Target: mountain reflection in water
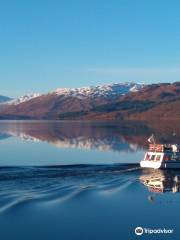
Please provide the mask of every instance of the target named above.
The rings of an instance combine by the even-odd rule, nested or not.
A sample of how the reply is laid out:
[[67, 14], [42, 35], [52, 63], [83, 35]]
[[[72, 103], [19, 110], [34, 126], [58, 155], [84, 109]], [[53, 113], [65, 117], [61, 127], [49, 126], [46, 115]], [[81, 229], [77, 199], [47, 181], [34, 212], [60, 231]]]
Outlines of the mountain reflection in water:
[[17, 122], [9, 121], [5, 122], [3, 120], [0, 124], [0, 140], [10, 137], [14, 136], [19, 137], [24, 140], [39, 141], [44, 141], [54, 145], [54, 146], [62, 148], [70, 148], [91, 149], [95, 149], [103, 151], [137, 151], [137, 149], [147, 149], [147, 139], [150, 134], [154, 133], [158, 142], [164, 143], [169, 142], [167, 143], [173, 142], [172, 143], [180, 141], [180, 131], [179, 126], [177, 122], [163, 122], [159, 123], [131, 122], [68, 122], [64, 121], [60, 122], [40, 122], [36, 121], [32, 122], [18, 121]]

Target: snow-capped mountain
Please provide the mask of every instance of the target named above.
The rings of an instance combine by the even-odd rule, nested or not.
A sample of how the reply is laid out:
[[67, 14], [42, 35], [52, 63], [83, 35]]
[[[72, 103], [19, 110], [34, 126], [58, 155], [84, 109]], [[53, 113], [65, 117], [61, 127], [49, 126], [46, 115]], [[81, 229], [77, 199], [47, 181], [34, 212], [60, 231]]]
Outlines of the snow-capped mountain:
[[[144, 87], [144, 84], [129, 82], [127, 83], [119, 83], [104, 85], [86, 87], [76, 88], [59, 88], [53, 91], [48, 93], [47, 95], [54, 95], [54, 94], [58, 96], [72, 97], [80, 99], [89, 98], [95, 98], [114, 99], [122, 95], [126, 94], [130, 92], [136, 92], [140, 90]], [[2, 102], [8, 105], [18, 105], [25, 102], [29, 101], [42, 95], [42, 94], [37, 93], [33, 93], [31, 94], [27, 94], [18, 98], [14, 99], [7, 99], [7, 101]], [[1, 102], [1, 97], [0, 99], [0, 104]]]
[[158, 119], [180, 119], [180, 113], [179, 109], [180, 100], [179, 95], [180, 89], [180, 85], [179, 81], [174, 83], [164, 83], [147, 85], [134, 83], [118, 83], [93, 87], [73, 88], [60, 88], [46, 94], [35, 94], [27, 95], [18, 99], [8, 102], [8, 104], [1, 104], [0, 109], [0, 119], [42, 119], [71, 120], [135, 120], [142, 119], [140, 120]]
[[90, 111], [96, 107], [104, 104], [108, 104], [114, 102], [120, 98], [128, 93], [140, 91], [145, 85], [141, 84], [130, 82], [128, 83], [118, 83], [99, 86], [92, 87], [72, 88], [59, 88], [54, 91], [50, 92], [46, 94], [28, 94], [24, 96], [10, 101], [3, 105], [0, 109], [0, 118], [4, 119], [8, 118], [13, 119], [63, 119], [67, 116], [73, 119], [76, 114], [81, 116]]
[[20, 103], [26, 102], [40, 96], [42, 94], [37, 93], [33, 93], [35, 94], [27, 94], [18, 98], [10, 100], [11, 101], [4, 102], [8, 105], [15, 105], [22, 104]]
[[140, 90], [144, 87], [144, 84], [140, 84], [131, 82], [127, 83], [118, 83], [105, 85], [95, 86], [86, 87], [78, 88], [60, 88], [50, 93], [54, 93], [57, 95], [62, 95], [76, 97], [82, 99], [88, 97], [101, 97], [114, 99], [115, 98], [128, 93], [129, 92], [136, 92]]
[[97, 86], [86, 87], [78, 88], [59, 88], [46, 94], [28, 94], [19, 98], [9, 101], [0, 108], [0, 118], [21, 119], [64, 119], [67, 115], [71, 117], [71, 113], [76, 114], [81, 116], [98, 106], [111, 103], [117, 100], [121, 97], [129, 93], [139, 91], [144, 88], [144, 84], [130, 82], [128, 83], [119, 83]]

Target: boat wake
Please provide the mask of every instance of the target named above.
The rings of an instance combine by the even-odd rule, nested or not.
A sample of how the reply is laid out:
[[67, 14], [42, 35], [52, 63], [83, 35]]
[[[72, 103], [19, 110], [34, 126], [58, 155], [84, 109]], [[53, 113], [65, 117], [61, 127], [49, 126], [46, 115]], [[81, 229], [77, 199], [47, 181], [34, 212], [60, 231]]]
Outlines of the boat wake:
[[4, 212], [15, 210], [25, 204], [35, 204], [48, 205], [64, 203], [66, 202], [82, 196], [82, 194], [96, 194], [97, 196], [102, 194], [107, 195], [114, 194], [128, 188], [138, 180], [140, 168], [138, 164], [115, 164], [111, 165], [78, 165], [56, 166], [28, 167], [0, 167], [0, 182], [1, 186], [0, 191], [0, 213], [6, 213]]

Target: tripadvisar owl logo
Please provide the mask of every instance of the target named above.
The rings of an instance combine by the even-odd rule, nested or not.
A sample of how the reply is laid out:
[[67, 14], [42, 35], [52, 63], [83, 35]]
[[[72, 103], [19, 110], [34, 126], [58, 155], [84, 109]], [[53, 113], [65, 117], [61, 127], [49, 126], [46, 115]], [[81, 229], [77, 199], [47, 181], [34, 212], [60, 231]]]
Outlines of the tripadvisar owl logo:
[[143, 234], [143, 228], [141, 227], [136, 227], [135, 230], [135, 234], [140, 236], [141, 235]]

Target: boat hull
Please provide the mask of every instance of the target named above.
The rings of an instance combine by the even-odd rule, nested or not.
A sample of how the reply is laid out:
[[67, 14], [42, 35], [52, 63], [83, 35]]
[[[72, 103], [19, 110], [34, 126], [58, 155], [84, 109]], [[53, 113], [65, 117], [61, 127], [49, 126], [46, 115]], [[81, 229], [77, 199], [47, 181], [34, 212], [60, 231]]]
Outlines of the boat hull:
[[145, 161], [144, 160], [140, 162], [140, 166], [143, 168], [147, 168], [160, 169], [180, 169], [180, 162], [174, 161], [161, 162]]

